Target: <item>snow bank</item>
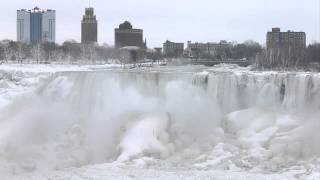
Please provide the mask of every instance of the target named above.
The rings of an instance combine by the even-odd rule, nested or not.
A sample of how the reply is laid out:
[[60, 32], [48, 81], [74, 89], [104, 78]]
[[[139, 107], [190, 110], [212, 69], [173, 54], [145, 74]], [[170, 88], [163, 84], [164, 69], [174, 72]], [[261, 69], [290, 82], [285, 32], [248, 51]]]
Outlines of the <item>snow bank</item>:
[[126, 128], [124, 136], [121, 141], [119, 145], [120, 151], [121, 153], [117, 159], [117, 161], [121, 162], [130, 160], [148, 155], [152, 156], [157, 155], [162, 158], [168, 156], [168, 150], [166, 145], [169, 141], [169, 136], [167, 130], [169, 119], [169, 115], [165, 114], [152, 114], [148, 115], [145, 115], [141, 117], [135, 122], [133, 124]]
[[50, 64], [1, 64], [0, 66], [0, 70], [6, 71], [9, 72], [24, 72], [43, 73], [50, 73], [61, 72], [80, 71], [89, 71], [94, 70], [115, 68], [119, 68], [122, 66], [118, 64], [114, 64], [94, 65], [70, 65]]

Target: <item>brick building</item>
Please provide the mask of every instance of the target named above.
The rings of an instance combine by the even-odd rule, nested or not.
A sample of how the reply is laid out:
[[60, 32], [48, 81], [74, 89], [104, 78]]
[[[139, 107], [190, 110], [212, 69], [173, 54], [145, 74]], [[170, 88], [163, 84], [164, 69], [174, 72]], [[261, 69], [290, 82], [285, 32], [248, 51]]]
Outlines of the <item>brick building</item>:
[[295, 32], [293, 31], [281, 32], [280, 28], [273, 28], [272, 31], [267, 33], [266, 43], [267, 45], [267, 58], [272, 62], [276, 64], [289, 65], [291, 65], [299, 63], [304, 59], [306, 47], [306, 36], [305, 32]]

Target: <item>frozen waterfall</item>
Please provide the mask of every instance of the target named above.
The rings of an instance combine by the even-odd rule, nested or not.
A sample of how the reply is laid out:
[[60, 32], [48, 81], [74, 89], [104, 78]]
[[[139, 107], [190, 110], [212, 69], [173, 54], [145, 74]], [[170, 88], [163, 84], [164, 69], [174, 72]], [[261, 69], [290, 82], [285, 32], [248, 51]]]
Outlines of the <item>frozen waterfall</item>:
[[102, 163], [119, 163], [149, 166], [173, 166], [192, 167], [202, 169], [251, 169], [276, 170], [295, 165], [299, 162], [311, 161], [319, 156], [320, 148], [320, 139], [317, 134], [319, 128], [320, 106], [320, 74], [314, 73], [231, 71], [200, 69], [186, 71], [182, 70], [127, 70], [115, 69], [105, 71], [57, 72], [40, 84], [34, 91], [23, 94], [14, 100], [11, 104], [0, 109], [0, 170], [9, 172], [42, 171]]

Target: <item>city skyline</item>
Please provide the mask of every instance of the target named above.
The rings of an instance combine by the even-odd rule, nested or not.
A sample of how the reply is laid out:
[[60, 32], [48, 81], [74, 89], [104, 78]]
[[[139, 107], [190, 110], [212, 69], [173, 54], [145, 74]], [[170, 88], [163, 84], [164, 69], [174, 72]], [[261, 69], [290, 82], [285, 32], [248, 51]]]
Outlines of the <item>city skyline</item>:
[[[275, 0], [267, 1], [262, 1], [246, 0], [241, 3], [237, 2], [233, 2], [234, 6], [227, 8], [229, 1], [225, 2], [201, 0], [197, 2], [184, 3], [178, 0], [171, 4], [163, 5], [170, 2], [167, 0], [153, 3], [149, 3], [144, 0], [132, 2], [127, 2], [123, 1], [109, 3], [103, 2], [90, 2], [95, 9], [100, 23], [99, 30], [99, 43], [106, 43], [110, 45], [114, 45], [114, 37], [113, 30], [121, 22], [128, 20], [145, 31], [145, 36], [150, 47], [161, 46], [161, 44], [167, 40], [186, 43], [188, 40], [202, 42], [218, 42], [224, 39], [230, 41], [235, 41], [242, 42], [246, 40], [253, 40], [265, 45], [265, 40], [266, 32], [272, 27], [279, 27], [284, 30], [303, 31], [307, 33], [307, 43], [320, 39], [319, 26], [320, 21], [319, 8], [319, 1], [313, 0], [307, 3], [296, 0], [290, 1], [285, 0], [277, 3], [277, 6], [274, 5]], [[73, 39], [79, 42], [81, 41], [81, 20], [84, 8], [88, 7], [88, 1], [82, 1], [78, 3], [66, 2], [60, 3], [50, 0], [44, 0], [40, 2], [15, 0], [0, 7], [0, 14], [7, 14], [8, 18], [1, 20], [0, 39], [9, 39], [16, 40], [15, 32], [16, 26], [16, 15], [15, 13], [17, 9], [31, 9], [30, 3], [34, 6], [38, 6], [43, 9], [55, 9], [57, 12], [57, 44], [66, 40]], [[139, 9], [138, 7], [143, 4]]]

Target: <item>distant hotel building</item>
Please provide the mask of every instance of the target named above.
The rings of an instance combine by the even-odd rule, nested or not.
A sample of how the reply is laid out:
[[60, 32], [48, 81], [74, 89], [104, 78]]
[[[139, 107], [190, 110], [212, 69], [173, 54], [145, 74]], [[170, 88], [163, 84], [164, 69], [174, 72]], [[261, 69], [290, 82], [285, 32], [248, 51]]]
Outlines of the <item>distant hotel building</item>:
[[81, 42], [84, 43], [96, 43], [97, 41], [97, 35], [98, 31], [97, 28], [97, 24], [96, 15], [94, 15], [94, 9], [90, 7], [85, 9], [85, 14], [83, 17], [81, 28]]
[[115, 46], [116, 48], [120, 48], [129, 46], [133, 46], [141, 48], [146, 48], [146, 42], [143, 42], [143, 30], [141, 29], [133, 29], [133, 28], [130, 22], [126, 21], [118, 26], [120, 27], [118, 28], [116, 28], [115, 31]]
[[266, 41], [267, 47], [268, 57], [272, 59], [273, 60], [283, 60], [290, 61], [301, 60], [304, 56], [305, 51], [306, 47], [306, 36], [305, 32], [295, 32], [291, 31], [283, 32], [280, 31], [280, 28], [272, 28], [272, 31], [267, 33], [267, 43]]
[[168, 57], [178, 57], [183, 55], [184, 49], [184, 43], [178, 43], [172, 42], [167, 40], [164, 44], [163, 42], [163, 54]]
[[207, 43], [201, 43], [195, 42], [197, 43], [193, 43], [190, 41], [188, 41], [187, 49], [186, 50], [186, 54], [191, 57], [204, 57], [202, 56], [210, 57], [214, 57], [221, 56], [217, 58], [223, 59], [225, 59], [226, 53], [228, 51], [232, 48], [233, 44], [233, 43], [225, 41], [226, 40], [222, 40], [218, 43], [209, 42]]
[[55, 10], [42, 10], [37, 7], [35, 7], [35, 8], [31, 10], [27, 10], [23, 9], [21, 10], [17, 10], [17, 41], [28, 43], [51, 42], [55, 42], [55, 20], [56, 22], [55, 14]]

